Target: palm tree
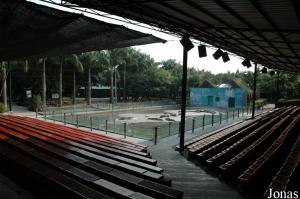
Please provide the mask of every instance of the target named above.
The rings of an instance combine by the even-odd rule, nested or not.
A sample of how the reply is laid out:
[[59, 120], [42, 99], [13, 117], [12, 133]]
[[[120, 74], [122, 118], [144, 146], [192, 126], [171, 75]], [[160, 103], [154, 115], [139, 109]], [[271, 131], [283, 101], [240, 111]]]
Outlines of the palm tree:
[[63, 86], [63, 67], [65, 66], [69, 66], [73, 72], [73, 88], [72, 103], [75, 104], [76, 102], [76, 72], [80, 72], [81, 73], [83, 72], [83, 68], [82, 64], [79, 59], [77, 55], [73, 54], [73, 55], [64, 56], [60, 56], [59, 59], [59, 103], [61, 107], [63, 104], [62, 100], [63, 96], [62, 90]]
[[0, 65], [1, 71], [1, 76], [2, 84], [0, 92], [0, 95], [2, 95], [2, 101], [4, 105], [5, 110], [7, 110], [7, 90], [6, 77], [7, 79], [6, 64], [3, 62], [1, 62], [1, 67]]
[[88, 78], [87, 85], [87, 104], [90, 105], [91, 105], [91, 69], [96, 67], [100, 67], [98, 56], [97, 52], [90, 52], [88, 53], [83, 53], [79, 56], [79, 60], [80, 60], [83, 66], [87, 71]]

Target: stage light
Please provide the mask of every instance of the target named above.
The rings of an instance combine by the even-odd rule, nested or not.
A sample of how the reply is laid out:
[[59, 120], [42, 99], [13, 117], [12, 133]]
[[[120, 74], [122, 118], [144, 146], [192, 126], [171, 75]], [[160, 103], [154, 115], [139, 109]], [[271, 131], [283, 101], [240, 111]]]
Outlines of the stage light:
[[270, 75], [272, 76], [275, 75], [275, 71], [270, 71]]
[[190, 39], [189, 40], [189, 36], [183, 36], [183, 37], [180, 41], [180, 42], [185, 49], [186, 50], [188, 51], [192, 49], [194, 46]]
[[217, 60], [222, 56], [223, 52], [220, 48], [218, 49], [217, 50], [213, 55], [213, 57]]
[[204, 45], [200, 45], [199, 47], [198, 45], [198, 50], [199, 56], [200, 58], [208, 56], [207, 55], [206, 46]]
[[229, 56], [227, 52], [224, 52], [222, 55], [223, 62], [225, 63], [229, 61], [230, 60]]
[[251, 63], [249, 59], [245, 59], [242, 63], [242, 65], [247, 67], [248, 68], [252, 67], [251, 66]]
[[266, 67], [265, 67], [260, 71], [263, 73], [267, 73], [268, 72]]

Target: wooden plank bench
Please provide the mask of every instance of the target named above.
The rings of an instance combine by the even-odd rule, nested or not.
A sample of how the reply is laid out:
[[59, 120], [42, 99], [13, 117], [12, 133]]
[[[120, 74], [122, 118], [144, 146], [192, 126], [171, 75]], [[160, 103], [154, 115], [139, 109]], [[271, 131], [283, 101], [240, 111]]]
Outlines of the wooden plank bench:
[[265, 118], [250, 124], [251, 125], [244, 126], [237, 130], [237, 133], [236, 133], [217, 143], [205, 150], [200, 153], [197, 154], [197, 158], [200, 159], [207, 159], [208, 157], [220, 152], [233, 144], [240, 139], [248, 134], [264, 123], [269, 119]]
[[256, 159], [254, 163], [245, 171], [244, 170], [243, 174], [238, 177], [239, 180], [243, 182], [246, 182], [252, 179], [259, 171], [271, 158], [272, 157], [276, 155], [276, 153], [283, 144], [286, 139], [288, 136], [288, 135], [299, 122], [300, 120], [300, 115], [297, 115], [292, 121], [280, 135], [272, 144], [261, 156]]
[[151, 165], [124, 157], [101, 151], [92, 147], [89, 147], [79, 143], [66, 139], [62, 139], [62, 138], [55, 135], [44, 132], [30, 127], [19, 124], [16, 123], [9, 120], [2, 120], [2, 118], [0, 118], [1, 126], [20, 132], [27, 133], [28, 136], [31, 136], [52, 144], [65, 149], [67, 150], [72, 149], [74, 153], [79, 154], [87, 154], [88, 157], [97, 158], [105, 157], [111, 159], [135, 166], [155, 172], [160, 173], [164, 170], [163, 169], [156, 166]]
[[[0, 131], [7, 136], [16, 139], [21, 142], [25, 142], [25, 143], [38, 148], [49, 154], [65, 159], [66, 161], [70, 161], [74, 163], [79, 163], [90, 161], [95, 162], [95, 164], [103, 164], [107, 166], [125, 171], [154, 181], [159, 182], [163, 177], [162, 175], [154, 172], [148, 171], [148, 170], [133, 166], [117, 161], [104, 157], [94, 155], [94, 154], [83, 151], [79, 151], [73, 148], [74, 147], [69, 147], [69, 150], [63, 149], [46, 143], [39, 140], [35, 138], [29, 137], [30, 132], [24, 133], [25, 131], [19, 132], [5, 128], [0, 126]], [[81, 154], [81, 156], [68, 152], [72, 150], [76, 151]], [[89, 159], [85, 158], [88, 157]]]
[[[276, 122], [280, 121], [281, 117], [286, 115], [292, 110], [290, 109], [287, 110], [283, 112], [283, 113], [272, 119], [255, 130], [229, 147], [221, 152], [210, 158], [206, 161], [208, 163], [212, 165], [217, 166], [221, 165], [226, 159], [227, 158], [231, 156], [242, 148], [249, 145], [250, 142], [250, 144], [255, 141], [255, 140], [260, 134], [264, 134], [266, 130], [275, 124], [276, 124]], [[222, 166], [221, 169], [223, 169], [225, 170]]]
[[27, 118], [23, 119], [19, 119], [12, 117], [12, 118], [15, 122], [20, 121], [18, 122], [22, 122], [23, 125], [28, 125], [33, 126], [37, 128], [39, 127], [44, 129], [44, 130], [48, 129], [54, 132], [57, 132], [61, 134], [67, 134], [95, 144], [106, 146], [112, 148], [117, 149], [136, 154], [142, 156], [149, 157], [149, 153], [145, 152], [142, 152], [135, 149], [129, 148], [127, 147], [126, 143], [123, 145], [115, 144], [115, 140], [107, 141], [106, 142], [106, 138], [103, 136], [99, 139], [94, 133], [90, 133], [86, 132], [82, 133], [82, 130], [81, 132], [77, 132], [77, 130], [72, 130], [68, 128], [65, 128], [65, 126], [41, 121], [35, 119]]
[[[273, 179], [271, 183], [268, 188], [271, 189], [273, 189], [275, 191], [285, 191], [289, 183], [290, 179], [298, 165], [299, 165], [300, 159], [300, 135], [299, 135], [292, 148], [290, 152], [285, 161], [276, 175]], [[266, 191], [265, 196], [266, 198], [267, 192], [267, 191]]]
[[[150, 198], [154, 197], [171, 198], [182, 198], [182, 192], [176, 191], [169, 187], [134, 176], [125, 173], [119, 170], [87, 160], [78, 156], [67, 153], [61, 150], [42, 143], [34, 143], [33, 139], [23, 135], [15, 133], [16, 138], [12, 133], [7, 136], [6, 131], [5, 135], [8, 138], [0, 140], [0, 143], [4, 143], [26, 155], [28, 158], [32, 158], [50, 167], [58, 170], [66, 175], [68, 175], [82, 183], [86, 183], [90, 187], [96, 189], [104, 190], [107, 195], [118, 198]], [[159, 186], [159, 190], [155, 188]], [[1, 128], [2, 135], [4, 134]], [[143, 190], [143, 193], [139, 192]], [[34, 146], [34, 148], [30, 146]]]
[[[0, 161], [2, 166], [6, 165], [15, 169], [11, 170], [9, 172], [19, 175], [23, 174], [24, 178], [27, 173], [28, 182], [33, 182], [41, 186], [47, 186], [47, 192], [42, 194], [51, 194], [51, 196], [70, 198], [95, 199], [107, 199], [112, 198], [91, 188], [83, 184], [64, 174], [63, 174], [52, 168], [50, 168], [38, 162], [31, 159], [27, 158], [23, 155], [9, 147], [4, 145], [0, 142]], [[32, 187], [33, 190], [40, 188], [38, 187]], [[2, 139], [7, 139], [2, 136], [1, 140]], [[38, 180], [39, 178], [39, 182], [35, 182]]]
[[[218, 129], [206, 134], [201, 135], [195, 138], [193, 138], [189, 140], [184, 143], [184, 148], [186, 148], [193, 144], [194, 144], [202, 140], [220, 132], [224, 131], [225, 130], [229, 130], [231, 127], [233, 131], [237, 127], [235, 126], [240, 125], [240, 127], [245, 127], [243, 126], [251, 125], [251, 123], [248, 124], [243, 121], [239, 121], [232, 124], [226, 126], [222, 128]], [[272, 110], [272, 111], [264, 113], [260, 116], [255, 118], [252, 122], [256, 122], [259, 119], [267, 118], [268, 115], [272, 115], [277, 114], [275, 113], [281, 110], [278, 108], [276, 108]], [[176, 150], [179, 150], [179, 145], [175, 146]]]
[[[148, 157], [141, 156], [136, 154], [133, 154], [129, 152], [117, 149], [114, 149], [107, 146], [100, 145], [80, 139], [82, 138], [78, 136], [72, 136], [72, 133], [66, 133], [62, 134], [62, 133], [58, 131], [59, 132], [54, 131], [51, 129], [46, 128], [46, 129], [35, 125], [31, 125], [27, 123], [25, 125], [54, 135], [58, 136], [62, 138], [69, 139], [75, 142], [77, 142], [84, 145], [95, 148], [99, 150], [107, 152], [112, 154], [119, 155], [124, 157], [129, 158], [142, 162], [153, 165], [156, 165], [157, 161], [152, 159]], [[22, 121], [18, 121], [11, 119], [10, 118], [11, 121], [16, 122], [23, 125]]]

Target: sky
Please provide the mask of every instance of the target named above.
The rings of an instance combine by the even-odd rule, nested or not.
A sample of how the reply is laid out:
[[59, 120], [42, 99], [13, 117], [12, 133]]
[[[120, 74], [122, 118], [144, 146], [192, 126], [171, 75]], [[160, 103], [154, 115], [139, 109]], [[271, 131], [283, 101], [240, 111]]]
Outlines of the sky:
[[[181, 63], [182, 63], [183, 49], [179, 41], [180, 38], [164, 33], [147, 28], [143, 28], [143, 27], [119, 21], [105, 17], [100, 17], [92, 14], [84, 13], [84, 15], [103, 21], [110, 23], [121, 25], [131, 29], [146, 33], [151, 34], [157, 37], [167, 40], [169, 42], [163, 43], [165, 44], [160, 43], [137, 46], [133, 47], [143, 52], [149, 54], [157, 62], [169, 59], [174, 59]], [[204, 70], [212, 72], [214, 74], [230, 72], [242, 71], [246, 71], [251, 70], [241, 65], [242, 59], [235, 56], [229, 55], [230, 61], [224, 63], [221, 57], [219, 60], [215, 60], [212, 56], [216, 49], [207, 48], [207, 57], [199, 58], [198, 54], [197, 43], [194, 43], [195, 47], [188, 52], [188, 67], [193, 67], [200, 70]], [[53, 5], [42, 2], [38, 0], [27, 0], [29, 1], [40, 4], [71, 12], [80, 12], [57, 6]], [[119, 19], [123, 19], [115, 16], [107, 15], [107, 16]]]

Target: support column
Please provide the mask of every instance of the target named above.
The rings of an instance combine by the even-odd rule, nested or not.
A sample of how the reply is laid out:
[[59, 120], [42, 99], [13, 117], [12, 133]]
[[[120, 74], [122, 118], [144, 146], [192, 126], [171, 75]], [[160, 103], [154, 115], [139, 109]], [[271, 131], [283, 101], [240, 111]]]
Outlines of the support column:
[[42, 87], [43, 103], [43, 109], [46, 109], [46, 64], [45, 66], [46, 62], [46, 58], [43, 58], [43, 66], [42, 81]]
[[88, 88], [87, 89], [88, 91], [87, 96], [88, 94], [87, 99], [87, 104], [90, 105], [91, 105], [91, 68], [89, 65], [88, 70]]
[[76, 103], [76, 72], [74, 69], [73, 74], [73, 105], [77, 104]]
[[63, 104], [63, 103], [62, 88], [63, 90], [62, 85], [63, 71], [62, 72], [63, 64], [63, 57], [60, 57], [60, 61], [59, 76], [59, 104], [61, 108]]
[[2, 101], [4, 105], [6, 111], [7, 109], [7, 83], [6, 78], [7, 80], [6, 68], [4, 62], [2, 62], [2, 87], [1, 89], [2, 93], [1, 91], [2, 97]]
[[9, 76], [9, 111], [12, 111], [12, 94], [11, 79], [11, 70], [10, 63], [8, 60], [8, 64]]
[[257, 73], [257, 63], [255, 63], [254, 70], [254, 80], [253, 89], [252, 104], [252, 119], [254, 119], [255, 115], [255, 107], [256, 93], [256, 89]]
[[279, 81], [280, 76], [280, 72], [278, 71], [277, 72], [276, 88], [276, 102], [279, 100], [280, 96], [280, 92], [279, 88], [280, 80]]
[[186, 107], [187, 89], [187, 67], [188, 55], [188, 51], [194, 47], [194, 46], [191, 41], [190, 41], [188, 36], [184, 36], [182, 40], [181, 39], [181, 43], [183, 46], [183, 61], [182, 80], [182, 84], [181, 103], [181, 113], [180, 132], [180, 151], [182, 152], [184, 148], [185, 130], [185, 125], [186, 111]]

